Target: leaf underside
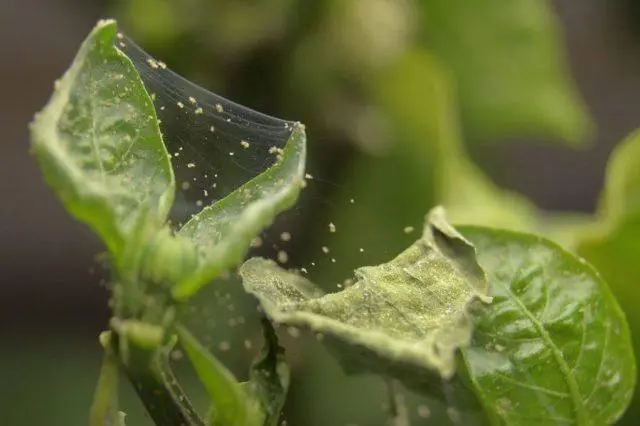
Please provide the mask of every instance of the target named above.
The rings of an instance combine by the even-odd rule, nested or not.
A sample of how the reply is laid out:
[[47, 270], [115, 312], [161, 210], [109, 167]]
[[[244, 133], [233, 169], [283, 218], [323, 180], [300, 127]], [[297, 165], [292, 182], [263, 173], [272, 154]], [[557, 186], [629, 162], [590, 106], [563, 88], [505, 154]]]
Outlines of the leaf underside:
[[379, 266], [359, 268], [356, 272], [357, 282], [341, 292], [323, 295], [311, 282], [296, 274], [279, 268], [274, 262], [258, 258], [249, 259], [240, 269], [246, 291], [256, 296], [267, 314], [276, 322], [310, 329], [325, 336], [325, 340], [346, 359], [345, 368], [347, 372], [372, 371], [393, 376], [410, 385], [434, 376], [448, 378], [455, 373], [455, 352], [469, 343], [472, 327], [468, 311], [472, 302], [478, 299], [487, 301], [487, 288], [484, 273], [477, 263], [473, 246], [445, 221], [442, 209], [434, 209], [428, 218], [423, 237], [390, 262]]

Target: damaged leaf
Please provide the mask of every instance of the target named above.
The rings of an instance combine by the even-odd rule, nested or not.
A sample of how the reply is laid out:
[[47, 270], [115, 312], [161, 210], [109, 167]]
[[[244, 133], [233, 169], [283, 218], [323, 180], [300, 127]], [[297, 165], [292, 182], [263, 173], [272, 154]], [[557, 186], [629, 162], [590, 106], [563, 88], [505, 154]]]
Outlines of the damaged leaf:
[[265, 312], [276, 322], [310, 329], [326, 336], [326, 340], [348, 360], [346, 368], [350, 372], [371, 371], [391, 375], [410, 385], [416, 380], [423, 380], [434, 373], [443, 378], [449, 378], [455, 373], [455, 352], [469, 343], [472, 331], [472, 324], [469, 314], [470, 305], [477, 300], [489, 301], [485, 274], [476, 261], [474, 247], [445, 220], [443, 210], [438, 208], [429, 213], [423, 236], [411, 246], [390, 262], [377, 266], [364, 267], [356, 270], [357, 283], [341, 292], [323, 295], [312, 283], [297, 274], [283, 270], [273, 262], [258, 258], [249, 259], [240, 269], [246, 291], [255, 295], [260, 301]]

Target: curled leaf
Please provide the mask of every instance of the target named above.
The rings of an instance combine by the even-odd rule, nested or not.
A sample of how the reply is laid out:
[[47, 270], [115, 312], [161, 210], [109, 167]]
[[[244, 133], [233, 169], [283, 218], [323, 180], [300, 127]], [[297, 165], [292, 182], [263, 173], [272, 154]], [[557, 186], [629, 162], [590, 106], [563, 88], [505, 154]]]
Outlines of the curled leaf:
[[351, 360], [347, 368], [355, 372], [365, 370], [389, 374], [407, 382], [435, 373], [447, 379], [455, 373], [455, 352], [469, 343], [472, 330], [469, 309], [472, 302], [479, 299], [489, 301], [484, 273], [476, 261], [473, 246], [444, 220], [443, 209], [435, 209], [429, 214], [423, 237], [390, 262], [383, 265], [359, 268], [356, 272], [357, 282], [341, 292], [323, 295], [314, 285], [301, 276], [281, 269], [273, 262], [258, 258], [249, 259], [240, 269], [245, 289], [257, 297], [266, 313], [276, 322], [308, 328], [327, 337], [337, 344], [341, 353]]
[[201, 257], [200, 265], [193, 276], [179, 283], [174, 292], [174, 296], [179, 299], [189, 298], [204, 285], [229, 268], [241, 263], [253, 238], [265, 227], [271, 224], [277, 214], [293, 205], [302, 187], [306, 155], [306, 137], [303, 124], [295, 124], [281, 156], [272, 167], [236, 190], [223, 199], [204, 209], [183, 226], [179, 233], [180, 236], [191, 240], [199, 250]]
[[32, 147], [46, 179], [62, 200], [69, 212], [86, 223], [97, 232], [113, 254], [119, 253], [141, 219], [159, 227], [165, 220], [174, 197], [174, 178], [169, 158], [161, 137], [154, 108], [135, 68], [127, 56], [115, 47], [116, 21], [106, 20], [99, 22], [82, 45], [72, 65], [58, 83], [52, 97], [30, 126]]

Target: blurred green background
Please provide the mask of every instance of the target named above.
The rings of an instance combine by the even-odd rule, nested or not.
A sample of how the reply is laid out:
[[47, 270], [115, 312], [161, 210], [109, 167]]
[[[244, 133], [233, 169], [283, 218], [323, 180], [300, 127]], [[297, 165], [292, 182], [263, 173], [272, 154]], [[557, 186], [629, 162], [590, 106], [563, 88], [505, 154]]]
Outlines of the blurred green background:
[[[73, 0], [4, 0], [0, 5], [0, 83], [3, 95], [0, 111], [4, 140], [0, 147], [1, 198], [0, 221], [2, 288], [0, 304], [0, 425], [84, 425], [101, 359], [96, 336], [108, 321], [107, 296], [99, 282], [105, 276], [94, 257], [102, 248], [86, 228], [70, 219], [44, 184], [33, 160], [27, 156], [27, 121], [47, 100], [53, 84], [72, 60], [75, 50], [98, 18], [111, 15], [144, 48], [178, 72], [217, 93], [265, 113], [306, 123], [309, 139], [309, 169], [315, 178], [296, 208], [276, 223], [274, 233], [286, 230], [295, 235], [288, 248], [291, 266], [317, 265], [310, 275], [328, 289], [350, 276], [354, 267], [386, 261], [416, 239], [404, 227], [420, 229], [424, 213], [438, 202], [446, 204], [455, 222], [470, 222], [545, 232], [598, 265], [625, 309], [636, 342], [640, 343], [639, 291], [640, 271], [633, 262], [640, 252], [640, 214], [628, 216], [610, 235], [577, 241], [568, 229], [592, 220], [604, 182], [605, 164], [613, 147], [640, 124], [640, 8], [630, 0], [537, 1], [489, 0], [135, 0], [84, 2]], [[285, 411], [289, 426], [384, 425], [386, 399], [383, 383], [376, 377], [347, 378], [313, 337], [289, 338], [283, 334], [295, 377]], [[259, 335], [253, 302], [231, 280], [206, 291], [199, 299], [190, 321], [213, 351], [243, 378], [252, 352], [242, 342]], [[407, 394], [413, 424], [448, 424], [443, 405]], [[131, 425], [149, 425], [142, 408], [125, 385], [124, 398]], [[620, 424], [634, 424], [640, 409], [639, 394]], [[189, 388], [198, 393], [185, 363], [177, 362]], [[461, 424], [478, 424], [477, 414], [467, 409]], [[246, 320], [242, 327], [227, 325], [239, 314]], [[467, 403], [453, 400], [448, 405], [462, 411]], [[425, 404], [432, 412], [428, 419], [421, 418]], [[331, 256], [322, 255], [321, 246], [330, 246]], [[338, 233], [328, 232], [329, 221], [336, 225]], [[220, 350], [222, 341], [230, 344], [231, 350]], [[640, 195], [638, 186], [627, 189]]]

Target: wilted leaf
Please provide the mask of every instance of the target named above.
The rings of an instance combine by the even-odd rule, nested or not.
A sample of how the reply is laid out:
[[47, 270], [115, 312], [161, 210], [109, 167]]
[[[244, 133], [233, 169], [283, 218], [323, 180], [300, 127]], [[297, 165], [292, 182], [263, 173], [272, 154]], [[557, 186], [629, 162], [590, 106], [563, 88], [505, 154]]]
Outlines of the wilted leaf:
[[479, 263], [487, 272], [493, 301], [476, 319], [473, 343], [462, 350], [473, 387], [489, 414], [500, 424], [518, 425], [523, 424], [612, 424], [626, 409], [634, 389], [636, 370], [628, 327], [623, 313], [606, 285], [594, 269], [583, 260], [566, 252], [554, 243], [537, 236], [479, 227], [460, 227], [461, 232], [476, 245]]
[[114, 46], [116, 31], [116, 21], [101, 21], [84, 42], [70, 68], [57, 84], [53, 96], [31, 125], [32, 148], [47, 180], [72, 214], [92, 227], [101, 237], [112, 253], [119, 253], [138, 222], [147, 222], [150, 226], [163, 224], [173, 199], [174, 180], [169, 158], [161, 138], [154, 108], [134, 66], [128, 58]]
[[506, 0], [483, 0], [475, 2], [470, 6], [466, 0], [428, 0], [420, 3], [424, 19], [424, 39], [445, 62], [452, 71], [457, 88], [465, 131], [473, 139], [491, 140], [522, 134], [560, 138], [571, 144], [583, 143], [591, 128], [590, 119], [570, 79], [564, 58], [559, 27], [547, 1], [535, 0], [517, 2]]
[[303, 125], [295, 125], [282, 155], [272, 167], [211, 206], [204, 209], [183, 226], [179, 232], [180, 236], [191, 240], [199, 250], [202, 258], [201, 265], [192, 277], [182, 282], [175, 288], [174, 296], [181, 299], [190, 297], [202, 286], [221, 273], [242, 262], [252, 240], [263, 228], [271, 224], [277, 214], [294, 204], [302, 187], [306, 155], [306, 137]]
[[337, 342], [348, 357], [357, 360], [356, 370], [369, 370], [391, 375], [408, 383], [434, 372], [447, 379], [455, 373], [455, 353], [459, 347], [467, 346], [473, 328], [467, 311], [475, 299], [487, 300], [485, 274], [477, 264], [473, 246], [445, 221], [442, 209], [435, 209], [428, 217], [423, 237], [389, 263], [378, 266], [359, 268], [356, 272], [357, 282], [341, 292], [323, 295], [305, 278], [279, 268], [275, 263], [259, 258], [250, 259], [240, 269], [245, 289], [257, 297], [266, 313], [276, 322], [308, 328]]

